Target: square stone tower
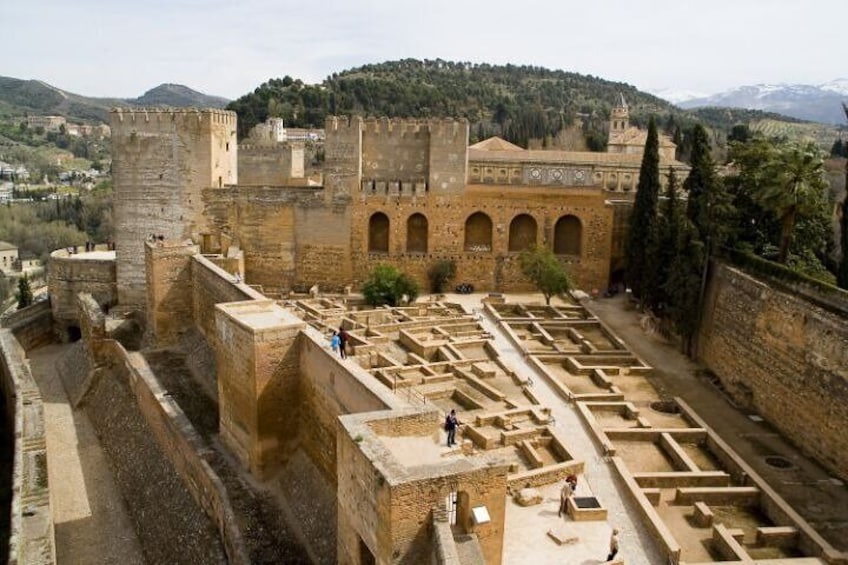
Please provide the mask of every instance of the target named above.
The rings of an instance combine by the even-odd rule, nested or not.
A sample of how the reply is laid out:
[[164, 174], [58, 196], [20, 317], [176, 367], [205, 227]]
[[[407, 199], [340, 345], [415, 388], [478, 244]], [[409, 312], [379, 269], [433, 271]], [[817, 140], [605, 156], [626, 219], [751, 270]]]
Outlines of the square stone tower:
[[237, 159], [236, 116], [235, 112], [213, 109], [114, 109], [110, 121], [112, 133], [115, 225], [120, 226], [115, 238], [117, 266], [118, 300], [122, 308], [141, 309], [145, 304], [144, 242], [151, 237], [199, 241], [199, 235], [205, 230], [201, 192], [207, 188], [220, 188], [237, 183]]

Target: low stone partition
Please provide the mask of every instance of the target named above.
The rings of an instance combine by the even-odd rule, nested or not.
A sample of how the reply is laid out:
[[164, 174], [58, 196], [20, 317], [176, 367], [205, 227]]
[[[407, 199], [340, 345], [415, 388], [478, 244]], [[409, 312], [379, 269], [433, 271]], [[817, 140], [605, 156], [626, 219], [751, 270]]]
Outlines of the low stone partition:
[[706, 444], [712, 455], [720, 462], [722, 466], [733, 478], [734, 483], [744, 485], [755, 485], [761, 493], [759, 499], [760, 510], [777, 526], [792, 526], [798, 529], [798, 550], [807, 555], [821, 557], [831, 564], [848, 565], [848, 552], [840, 552], [835, 549], [817, 532], [744, 461], [718, 436], [705, 423], [681, 398], [674, 398], [685, 417], [695, 425], [702, 427], [708, 432]]
[[721, 506], [759, 506], [761, 491], [755, 487], [678, 487], [675, 492], [674, 505], [691, 505], [697, 502], [703, 502], [708, 505]]
[[735, 530], [729, 529], [722, 524], [714, 524], [712, 532], [712, 539], [713, 547], [723, 560], [740, 560], [744, 562], [750, 562], [750, 557], [737, 538]]
[[55, 541], [47, 473], [47, 459], [42, 398], [38, 388], [31, 374], [24, 350], [10, 329], [0, 329], [0, 384], [6, 404], [6, 414], [10, 421], [9, 429], [13, 432], [14, 449], [11, 488], [12, 494], [8, 554], [0, 558], [11, 565], [46, 565], [55, 563]]
[[700, 472], [685, 471], [679, 472], [634, 473], [633, 476], [641, 488], [657, 488], [661, 489], [666, 488], [689, 487], [726, 487], [730, 486], [730, 475], [722, 471], [708, 471]]
[[616, 471], [625, 484], [626, 490], [631, 496], [643, 518], [648, 531], [657, 542], [670, 563], [679, 563], [681, 552], [681, 547], [657, 512], [652, 501], [647, 498], [624, 462], [620, 457], [615, 456], [610, 459]]

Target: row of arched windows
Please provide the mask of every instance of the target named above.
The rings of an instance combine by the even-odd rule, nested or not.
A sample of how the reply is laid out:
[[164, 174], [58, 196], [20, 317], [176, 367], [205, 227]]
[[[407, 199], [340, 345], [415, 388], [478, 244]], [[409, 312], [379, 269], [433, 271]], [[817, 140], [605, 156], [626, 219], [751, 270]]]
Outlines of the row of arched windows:
[[[555, 224], [553, 238], [553, 252], [559, 255], [581, 255], [582, 224], [575, 215], [566, 215], [559, 218]], [[489, 216], [482, 212], [475, 212], [466, 219], [464, 234], [464, 251], [492, 251], [493, 224]], [[530, 214], [518, 214], [511, 222], [509, 228], [508, 251], [517, 252], [533, 249], [537, 244], [538, 227], [536, 221]], [[413, 213], [407, 220], [407, 230], [406, 253], [428, 253], [428, 220], [422, 213]], [[381, 212], [376, 212], [369, 218], [368, 251], [374, 253], [389, 253], [389, 244], [390, 223], [388, 216]]]

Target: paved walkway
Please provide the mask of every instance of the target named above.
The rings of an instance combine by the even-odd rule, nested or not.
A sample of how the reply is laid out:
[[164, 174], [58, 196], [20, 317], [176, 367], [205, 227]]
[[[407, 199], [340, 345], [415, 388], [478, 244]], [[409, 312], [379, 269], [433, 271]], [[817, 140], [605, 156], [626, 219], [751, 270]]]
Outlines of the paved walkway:
[[84, 413], [72, 409], [55, 367], [56, 361], [69, 346], [65, 345], [51, 345], [28, 352], [32, 374], [40, 389], [43, 401], [48, 461], [48, 476], [55, 531], [57, 564], [117, 563], [124, 565], [145, 564], [141, 548], [113, 479], [110, 468], [92, 427]]
[[[539, 489], [546, 501], [540, 506], [522, 508], [510, 500], [507, 504], [506, 529], [504, 544], [503, 561], [511, 565], [535, 565], [541, 563], [566, 563], [578, 565], [591, 565], [601, 563], [608, 549], [608, 543], [612, 526], [620, 530], [621, 557], [630, 565], [656, 565], [665, 561], [652, 539], [647, 533], [626, 489], [614, 475], [614, 470], [594, 443], [574, 407], [566, 403], [526, 361], [522, 353], [515, 348], [496, 322], [486, 316], [482, 316], [479, 324], [494, 337], [492, 344], [501, 356], [502, 360], [522, 378], [530, 377], [533, 381], [533, 392], [543, 406], [551, 408], [557, 430], [565, 439], [566, 447], [574, 458], [585, 461], [584, 475], [577, 494], [587, 495], [589, 490], [608, 511], [608, 522], [574, 522], [557, 518], [560, 485], [549, 485]], [[479, 312], [484, 294], [470, 295], [448, 295], [444, 301], [461, 303], [467, 310]], [[562, 530], [580, 539], [575, 545], [557, 546], [546, 534], [548, 529]], [[508, 295], [508, 303], [545, 303], [538, 295]], [[540, 518], [544, 525], [540, 528]]]

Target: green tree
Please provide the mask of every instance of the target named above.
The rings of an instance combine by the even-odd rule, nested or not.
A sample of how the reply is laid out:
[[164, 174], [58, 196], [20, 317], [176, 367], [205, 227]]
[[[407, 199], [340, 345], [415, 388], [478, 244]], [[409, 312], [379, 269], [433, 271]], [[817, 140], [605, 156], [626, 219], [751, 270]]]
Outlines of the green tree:
[[404, 295], [412, 302], [417, 298], [419, 291], [416, 282], [393, 266], [385, 264], [377, 264], [363, 285], [362, 290], [365, 299], [368, 304], [375, 306], [385, 305], [396, 306], [401, 302]]
[[674, 260], [670, 267], [668, 278], [665, 284], [665, 290], [669, 298], [668, 314], [676, 332], [682, 339], [682, 346], [685, 353], [692, 355], [692, 340], [700, 324], [703, 268], [706, 260], [704, 244], [698, 238], [698, 231], [688, 219], [683, 218], [682, 229], [676, 242]]
[[814, 143], [774, 143], [759, 137], [746, 144], [732, 145], [731, 155], [739, 168], [740, 189], [748, 192], [753, 200], [777, 219], [780, 225], [778, 262], [787, 263], [794, 229], [800, 218], [813, 216], [821, 209], [827, 184], [824, 174], [824, 165], [821, 153]]
[[550, 304], [551, 297], [569, 292], [572, 288], [572, 284], [566, 269], [554, 253], [547, 248], [537, 247], [532, 250], [523, 252], [520, 257], [520, 263], [522, 271], [535, 285], [545, 298], [546, 304]]
[[[848, 160], [846, 160], [845, 167], [845, 181], [846, 195], [841, 206], [840, 232], [841, 236], [840, 241], [842, 257], [838, 267], [837, 276], [837, 282], [838, 286], [844, 289], [848, 289]], [[848, 120], [848, 106], [843, 102], [843, 109]]]
[[25, 273], [18, 279], [18, 294], [17, 292], [18, 310], [26, 307], [33, 303], [33, 295], [29, 278]]
[[655, 121], [652, 115], [649, 121], [647, 138], [641, 165], [636, 197], [630, 216], [625, 251], [627, 279], [634, 295], [639, 298], [642, 305], [646, 304], [646, 299], [653, 291], [653, 267], [652, 260], [656, 247], [656, 231], [658, 195], [660, 186], [659, 169], [658, 135]]
[[677, 178], [673, 168], [669, 167], [668, 178], [664, 198], [652, 237], [652, 245], [654, 257], [654, 273], [652, 277], [651, 293], [648, 297], [648, 304], [655, 313], [664, 314], [668, 307], [670, 299], [666, 284], [670, 275], [671, 267], [676, 259], [678, 239], [685, 226], [686, 219], [677, 194], [679, 188]]

